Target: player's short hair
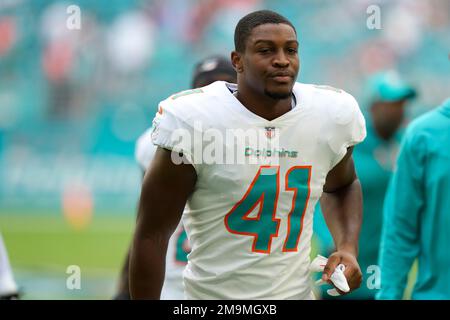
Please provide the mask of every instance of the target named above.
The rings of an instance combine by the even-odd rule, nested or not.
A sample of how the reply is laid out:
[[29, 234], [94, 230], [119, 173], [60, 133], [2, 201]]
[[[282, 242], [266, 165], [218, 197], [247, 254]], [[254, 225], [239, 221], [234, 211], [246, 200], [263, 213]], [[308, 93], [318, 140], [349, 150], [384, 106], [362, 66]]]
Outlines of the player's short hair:
[[235, 50], [239, 52], [244, 52], [245, 48], [246, 42], [252, 31], [256, 27], [260, 25], [267, 24], [286, 24], [293, 28], [294, 32], [297, 33], [295, 28], [289, 20], [283, 16], [273, 11], [267, 10], [260, 10], [248, 14], [242, 18], [240, 20], [236, 26], [235, 30], [234, 37]]
[[231, 59], [218, 55], [214, 55], [206, 58], [197, 63], [194, 69], [192, 81], [191, 85], [193, 89], [194, 88], [207, 84], [211, 83], [215, 81], [219, 75], [228, 75], [230, 79], [234, 80], [235, 83], [237, 77], [236, 72], [231, 63]]

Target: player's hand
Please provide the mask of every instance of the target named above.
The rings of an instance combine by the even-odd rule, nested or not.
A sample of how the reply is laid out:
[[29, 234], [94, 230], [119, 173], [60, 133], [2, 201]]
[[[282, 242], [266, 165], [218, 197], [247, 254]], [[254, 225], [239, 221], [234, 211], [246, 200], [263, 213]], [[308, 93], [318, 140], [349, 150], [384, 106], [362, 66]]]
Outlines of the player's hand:
[[350, 290], [349, 292], [344, 292], [336, 288], [337, 291], [342, 295], [347, 294], [360, 287], [362, 280], [362, 273], [356, 258], [353, 254], [345, 251], [337, 251], [332, 254], [329, 257], [322, 276], [322, 280], [329, 283], [329, 284], [333, 285], [330, 279], [335, 269], [339, 264], [344, 264], [345, 268], [344, 274], [347, 280]]

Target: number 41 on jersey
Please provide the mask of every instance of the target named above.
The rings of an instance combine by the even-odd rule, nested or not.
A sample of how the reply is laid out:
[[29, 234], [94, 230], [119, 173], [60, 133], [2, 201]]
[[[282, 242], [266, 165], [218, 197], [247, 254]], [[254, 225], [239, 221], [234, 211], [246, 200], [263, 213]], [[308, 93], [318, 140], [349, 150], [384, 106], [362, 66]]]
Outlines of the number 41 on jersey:
[[[230, 211], [225, 217], [225, 226], [230, 233], [241, 235], [253, 236], [252, 252], [266, 253], [270, 253], [272, 240], [273, 238], [278, 236], [280, 220], [277, 216], [277, 208], [280, 189], [280, 177], [279, 166], [261, 166], [252, 182], [243, 197]], [[287, 216], [287, 235], [283, 247], [283, 252], [293, 252], [297, 251], [300, 237], [303, 225], [303, 220], [310, 194], [311, 166], [293, 166], [286, 173], [283, 186], [284, 190], [293, 192], [292, 202], [290, 211]], [[258, 210], [256, 217], [248, 217], [257, 206]]]

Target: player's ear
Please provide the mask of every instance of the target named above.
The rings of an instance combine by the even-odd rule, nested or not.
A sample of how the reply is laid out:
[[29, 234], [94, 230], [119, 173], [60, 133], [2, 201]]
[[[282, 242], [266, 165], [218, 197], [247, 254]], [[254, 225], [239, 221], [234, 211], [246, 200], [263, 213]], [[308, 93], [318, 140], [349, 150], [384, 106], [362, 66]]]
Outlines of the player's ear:
[[237, 73], [242, 73], [243, 70], [242, 57], [240, 53], [236, 51], [233, 51], [231, 54], [231, 61], [233, 66]]

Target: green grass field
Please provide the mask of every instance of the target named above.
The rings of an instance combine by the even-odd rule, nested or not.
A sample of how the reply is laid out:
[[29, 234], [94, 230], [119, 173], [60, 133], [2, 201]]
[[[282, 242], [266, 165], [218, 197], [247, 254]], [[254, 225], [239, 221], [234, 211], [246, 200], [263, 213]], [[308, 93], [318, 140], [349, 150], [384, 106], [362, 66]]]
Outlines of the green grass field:
[[[134, 223], [134, 216], [127, 214], [119, 214], [109, 215], [102, 213], [95, 214], [90, 225], [82, 230], [76, 230], [65, 221], [62, 215], [56, 212], [50, 213], [34, 212], [33, 214], [27, 213], [10, 213], [0, 212], [0, 230], [6, 244], [17, 282], [24, 294], [23, 299], [109, 299], [113, 296], [121, 266], [131, 240]], [[81, 272], [81, 289], [69, 290], [66, 285], [66, 280], [71, 275], [66, 273], [67, 267], [72, 265], [80, 266]], [[416, 271], [415, 266], [410, 275], [409, 285], [405, 294], [405, 298], [409, 298]], [[313, 258], [318, 253], [313, 241], [312, 254]]]
[[[95, 214], [91, 224], [83, 230], [75, 230], [64, 220], [61, 214], [54, 213], [48, 214], [0, 213], [0, 229], [7, 247], [10, 259], [14, 269], [16, 280], [23, 291], [25, 299], [109, 299], [113, 293], [119, 271], [131, 239], [134, 219], [131, 215], [118, 215], [108, 216], [104, 214]], [[80, 266], [81, 272], [81, 290], [68, 290], [66, 286], [66, 280], [69, 275], [65, 272], [70, 265]]]

